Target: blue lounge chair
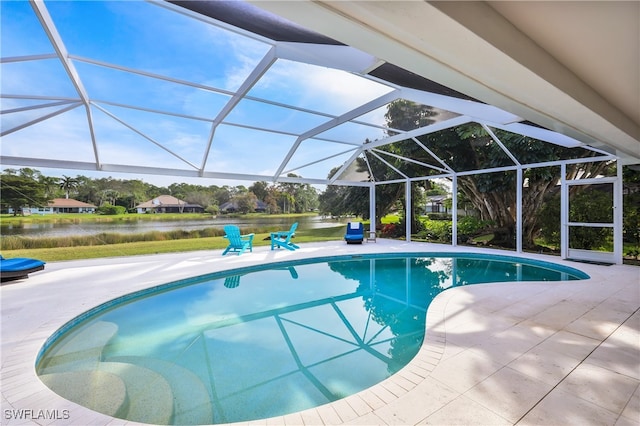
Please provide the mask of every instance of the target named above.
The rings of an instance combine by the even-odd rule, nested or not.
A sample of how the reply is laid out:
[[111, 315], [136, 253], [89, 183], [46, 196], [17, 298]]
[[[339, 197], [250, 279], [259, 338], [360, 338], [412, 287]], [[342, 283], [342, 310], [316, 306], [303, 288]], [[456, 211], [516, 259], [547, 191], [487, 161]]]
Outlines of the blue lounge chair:
[[364, 237], [364, 228], [362, 222], [349, 222], [347, 225], [347, 230], [344, 238], [347, 244], [358, 243], [362, 244]]
[[223, 251], [222, 255], [224, 255], [231, 251], [236, 252], [240, 255], [248, 248], [252, 253], [252, 246], [254, 235], [253, 233], [244, 235], [241, 235], [239, 226], [233, 225], [225, 225], [224, 229], [226, 235], [223, 237], [229, 239], [229, 246]]
[[297, 228], [298, 224], [296, 221], [291, 227], [289, 231], [280, 231], [271, 233], [271, 251], [276, 247], [280, 248], [281, 247], [292, 251], [300, 247], [291, 242], [291, 238], [295, 235], [295, 231]]
[[44, 269], [45, 262], [36, 259], [26, 258], [16, 258], [6, 259], [0, 255], [0, 281], [4, 282], [5, 281], [27, 278], [30, 273], [42, 270]]

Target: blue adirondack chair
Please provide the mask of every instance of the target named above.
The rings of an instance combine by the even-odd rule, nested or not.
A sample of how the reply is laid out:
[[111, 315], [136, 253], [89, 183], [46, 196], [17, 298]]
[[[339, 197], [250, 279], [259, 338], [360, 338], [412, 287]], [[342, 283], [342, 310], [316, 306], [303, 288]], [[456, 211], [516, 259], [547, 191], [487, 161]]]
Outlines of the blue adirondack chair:
[[295, 231], [299, 223], [295, 222], [288, 231], [280, 231], [271, 233], [271, 251], [276, 247], [280, 248], [284, 248], [292, 251], [300, 247], [291, 242], [291, 238], [295, 235]]
[[349, 222], [347, 225], [347, 230], [344, 236], [345, 241], [349, 244], [354, 243], [362, 243], [364, 238], [364, 228], [362, 222]]
[[235, 225], [227, 225], [223, 227], [226, 234], [227, 235], [223, 236], [229, 240], [229, 246], [223, 251], [222, 256], [229, 252], [237, 252], [239, 256], [248, 248], [252, 253], [252, 246], [254, 235], [253, 233], [244, 235], [241, 235], [239, 227]]

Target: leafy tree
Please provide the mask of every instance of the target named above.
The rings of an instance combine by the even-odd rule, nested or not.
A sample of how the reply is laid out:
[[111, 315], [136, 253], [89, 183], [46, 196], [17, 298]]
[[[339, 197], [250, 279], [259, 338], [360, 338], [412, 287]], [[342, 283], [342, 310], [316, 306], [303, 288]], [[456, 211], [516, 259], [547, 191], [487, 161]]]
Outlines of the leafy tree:
[[208, 206], [212, 205], [213, 196], [207, 191], [199, 190], [186, 194], [184, 201], [191, 204], [197, 204], [201, 206], [206, 209]]
[[[310, 184], [288, 183], [284, 182], [278, 184], [277, 187], [279, 192], [278, 201], [281, 206], [284, 213], [288, 213], [292, 212], [299, 213], [310, 211], [318, 207], [318, 195], [316, 190]], [[289, 172], [288, 177], [301, 177]]]
[[268, 188], [269, 184], [268, 183], [263, 181], [258, 181], [260, 182], [256, 182], [248, 188], [250, 192], [254, 193], [258, 199], [262, 201], [266, 200], [267, 196], [269, 195]]
[[14, 216], [17, 216], [18, 212], [22, 212], [22, 207], [35, 206], [44, 206], [48, 204], [49, 200], [45, 194], [45, 188], [43, 184], [31, 177], [22, 176], [3, 173], [0, 177], [0, 186], [2, 190], [0, 193], [0, 202], [4, 208], [12, 208], [14, 212]]
[[[369, 217], [369, 189], [365, 187], [356, 187], [333, 185], [328, 185], [318, 198], [320, 214], [336, 217], [351, 215], [361, 216], [365, 218]], [[338, 168], [334, 168], [329, 174], [329, 176], [334, 175]]]
[[220, 206], [227, 202], [231, 200], [231, 195], [228, 186], [218, 187], [214, 185], [214, 186], [209, 187], [209, 190], [212, 194], [216, 205]]
[[234, 197], [234, 201], [238, 204], [238, 211], [245, 214], [247, 213], [254, 212], [257, 204], [258, 199], [257, 199], [256, 195], [251, 192], [244, 192]]
[[46, 197], [50, 199], [56, 198], [58, 194], [59, 188], [59, 179], [55, 177], [50, 177], [41, 175], [38, 177], [38, 181], [42, 184]]
[[279, 194], [279, 190], [275, 185], [267, 186], [267, 194], [264, 200], [266, 207], [266, 212], [270, 214], [275, 214], [280, 212], [280, 209], [278, 205]]
[[77, 179], [64, 175], [63, 176], [59, 181], [59, 186], [65, 193], [65, 198], [68, 199], [71, 191], [75, 191], [77, 188], [79, 183]]

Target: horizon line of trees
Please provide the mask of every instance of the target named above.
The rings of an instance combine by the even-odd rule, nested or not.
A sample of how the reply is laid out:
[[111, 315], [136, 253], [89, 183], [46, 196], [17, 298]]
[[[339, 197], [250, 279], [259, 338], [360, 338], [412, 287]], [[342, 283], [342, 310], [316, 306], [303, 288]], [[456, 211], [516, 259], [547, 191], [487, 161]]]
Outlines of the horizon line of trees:
[[[92, 178], [80, 175], [73, 177], [64, 175], [60, 177], [46, 176], [37, 169], [22, 168], [20, 169], [5, 169], [0, 176], [0, 202], [3, 212], [12, 207], [15, 215], [26, 206], [36, 207], [45, 206], [55, 198], [70, 198], [98, 206], [120, 206], [131, 212], [139, 204], [162, 195], [171, 195], [190, 204], [202, 205], [208, 213], [217, 214], [221, 205], [233, 201], [239, 212], [244, 213], [254, 212], [258, 200], [265, 202], [267, 214], [312, 212], [318, 208], [318, 190], [308, 184], [255, 182], [248, 187], [241, 185], [234, 186], [200, 185], [181, 183], [174, 183], [165, 187], [158, 186], [136, 179]], [[289, 177], [298, 177], [291, 173]]]

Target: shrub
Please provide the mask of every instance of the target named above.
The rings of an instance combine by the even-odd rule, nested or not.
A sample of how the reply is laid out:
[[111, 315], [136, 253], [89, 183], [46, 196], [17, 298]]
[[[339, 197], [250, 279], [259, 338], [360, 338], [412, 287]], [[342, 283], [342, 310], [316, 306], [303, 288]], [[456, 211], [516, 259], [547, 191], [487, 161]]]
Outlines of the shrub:
[[417, 234], [417, 237], [423, 239], [430, 241], [441, 242], [451, 242], [451, 222], [442, 220], [431, 220], [427, 219], [424, 223], [424, 229]]
[[396, 238], [400, 236], [400, 231], [401, 229], [397, 224], [393, 223], [389, 223], [391, 224], [386, 224], [382, 226], [381, 233], [381, 237], [386, 238]]
[[122, 206], [116, 206], [109, 204], [104, 204], [104, 205], [100, 207], [97, 209], [97, 213], [103, 215], [116, 215], [125, 214], [126, 212], [126, 208]]
[[452, 215], [448, 213], [429, 213], [428, 212], [427, 217], [431, 220], [450, 221], [452, 220]]
[[457, 233], [459, 241], [463, 242], [468, 240], [473, 237], [478, 235], [491, 228], [493, 224], [491, 221], [484, 221], [472, 216], [466, 216], [457, 221]]

